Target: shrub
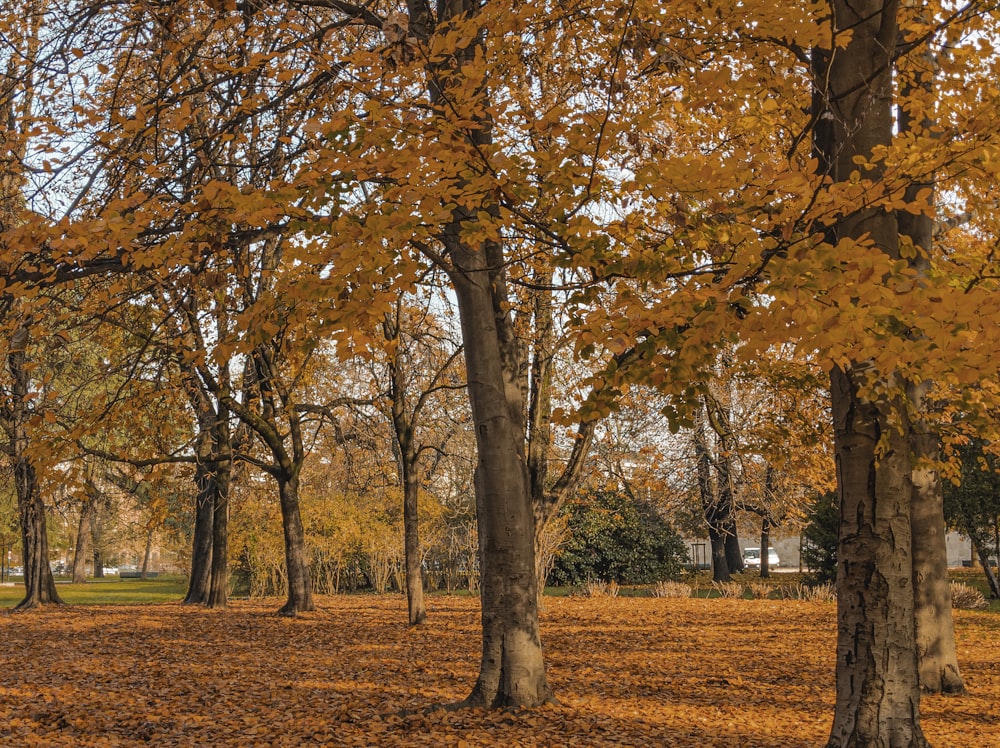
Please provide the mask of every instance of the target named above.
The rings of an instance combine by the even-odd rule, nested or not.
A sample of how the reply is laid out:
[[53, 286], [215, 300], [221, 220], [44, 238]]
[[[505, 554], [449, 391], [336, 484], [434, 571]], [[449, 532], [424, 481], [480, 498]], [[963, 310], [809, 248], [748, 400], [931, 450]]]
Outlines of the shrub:
[[808, 601], [812, 601], [827, 602], [836, 600], [836, 587], [831, 583], [826, 583], [815, 585], [811, 585], [800, 583], [782, 585], [777, 589], [782, 599], [796, 599]]
[[729, 582], [713, 582], [713, 586], [719, 593], [722, 598], [743, 598], [744, 590], [742, 583], [731, 581]]
[[763, 582], [755, 581], [749, 583], [747, 586], [752, 598], [757, 599], [764, 599], [768, 598], [773, 588], [772, 586]]
[[833, 584], [828, 583], [811, 586], [804, 586], [801, 599], [809, 601], [828, 602], [836, 601], [836, 590]]
[[693, 588], [689, 585], [685, 583], [672, 581], [658, 581], [652, 588], [652, 593], [655, 598], [690, 598], [692, 594]]
[[971, 610], [982, 609], [988, 607], [988, 603], [981, 591], [969, 585], [962, 583], [953, 582], [950, 584], [952, 608]]
[[556, 557], [547, 583], [555, 585], [585, 585], [588, 580], [597, 579], [625, 584], [648, 584], [677, 576], [686, 557], [685, 545], [670, 523], [652, 506], [617, 492], [600, 491], [590, 495], [586, 500], [570, 503], [563, 510], [567, 516], [568, 537]]
[[590, 580], [583, 586], [583, 594], [587, 597], [617, 597], [620, 591], [620, 587], [616, 581], [606, 582], [598, 580]]
[[808, 523], [803, 532], [802, 562], [810, 571], [809, 580], [816, 584], [831, 583], [836, 580], [837, 560], [837, 549], [839, 526], [839, 514], [835, 492], [829, 492], [820, 496], [807, 515]]

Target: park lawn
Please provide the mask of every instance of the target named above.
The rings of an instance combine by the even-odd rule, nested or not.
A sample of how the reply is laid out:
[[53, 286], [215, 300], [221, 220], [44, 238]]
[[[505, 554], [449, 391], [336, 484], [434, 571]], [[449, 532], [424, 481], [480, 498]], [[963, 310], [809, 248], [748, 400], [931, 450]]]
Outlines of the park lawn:
[[[183, 598], [186, 592], [187, 578], [179, 575], [165, 575], [146, 580], [136, 579], [120, 579], [116, 575], [100, 579], [93, 578], [82, 584], [76, 584], [57, 579], [57, 591], [64, 602], [74, 605], [125, 605], [174, 602]], [[0, 608], [11, 608], [24, 598], [23, 582], [16, 577], [13, 586], [0, 586]]]
[[[832, 719], [835, 604], [781, 600], [546, 597], [542, 628], [550, 679], [560, 703], [533, 710], [499, 711], [431, 709], [467, 696], [478, 670], [479, 612], [476, 598], [431, 596], [428, 624], [408, 628], [402, 595], [318, 597], [319, 609], [291, 620], [274, 614], [282, 601], [236, 602], [225, 612], [174, 603], [138, 606], [82, 606], [0, 614], [5, 667], [0, 672], [0, 745], [81, 746], [296, 746], [300, 745], [429, 746], [643, 746], [773, 748], [823, 745]], [[924, 729], [935, 746], [999, 746], [1000, 730], [995, 704], [1000, 696], [1000, 619], [995, 614], [956, 611], [960, 656], [970, 695], [924, 698]]]

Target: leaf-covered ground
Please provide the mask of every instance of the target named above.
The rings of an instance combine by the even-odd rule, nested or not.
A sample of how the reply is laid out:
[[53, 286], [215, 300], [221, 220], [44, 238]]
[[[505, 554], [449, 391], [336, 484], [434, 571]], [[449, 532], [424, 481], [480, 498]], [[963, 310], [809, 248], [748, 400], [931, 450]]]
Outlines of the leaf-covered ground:
[[[763, 747], [822, 745], [832, 718], [834, 605], [799, 601], [698, 599], [693, 600], [546, 598], [543, 631], [551, 681], [561, 703], [532, 711], [428, 710], [429, 706], [461, 700], [474, 682], [479, 647], [477, 601], [468, 598], [431, 597], [429, 624], [415, 629], [405, 626], [405, 604], [401, 596], [319, 598], [321, 609], [291, 621], [273, 614], [280, 603], [237, 603], [224, 613], [171, 605], [84, 607], [0, 615], [0, 746], [84, 746], [294, 746], [305, 745], [554, 746], [647, 745]], [[971, 695], [923, 699], [924, 729], [934, 746], [1000, 746], [1000, 648], [996, 644], [1000, 618], [990, 613], [957, 613], [961, 660]]]

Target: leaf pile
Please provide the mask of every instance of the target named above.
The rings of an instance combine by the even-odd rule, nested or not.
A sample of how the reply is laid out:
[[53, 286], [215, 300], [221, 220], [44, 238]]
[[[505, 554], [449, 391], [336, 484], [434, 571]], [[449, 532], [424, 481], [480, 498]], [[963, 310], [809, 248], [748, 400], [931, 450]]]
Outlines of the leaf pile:
[[[835, 610], [829, 603], [781, 600], [594, 598], [546, 598], [542, 629], [551, 680], [560, 703], [531, 711], [436, 710], [467, 695], [476, 677], [479, 644], [477, 600], [457, 597], [430, 597], [430, 622], [416, 629], [405, 625], [405, 601], [399, 596], [320, 597], [321, 610], [289, 620], [273, 614], [277, 602], [239, 602], [222, 612], [172, 605], [81, 607], [0, 616], [6, 663], [0, 674], [0, 745], [35, 746], [171, 746], [324, 745], [533, 746], [669, 745], [673, 746], [806, 747], [824, 743], [832, 717]], [[935, 746], [1000, 745], [1000, 725], [994, 707], [1000, 693], [1000, 649], [993, 644], [1000, 622], [992, 614], [956, 611], [960, 659], [970, 694], [962, 697], [926, 697], [922, 701], [924, 731]]]

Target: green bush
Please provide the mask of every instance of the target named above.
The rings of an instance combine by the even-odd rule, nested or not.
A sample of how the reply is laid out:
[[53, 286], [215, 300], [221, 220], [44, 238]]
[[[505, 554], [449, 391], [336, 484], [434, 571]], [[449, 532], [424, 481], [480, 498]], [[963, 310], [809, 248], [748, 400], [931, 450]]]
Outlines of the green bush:
[[685, 545], [670, 523], [652, 506], [617, 492], [597, 492], [564, 508], [568, 521], [569, 538], [558, 553], [547, 582], [553, 585], [580, 585], [592, 580], [625, 584], [648, 584], [678, 576], [686, 557]]
[[820, 496], [807, 515], [809, 522], [803, 532], [802, 562], [810, 571], [807, 581], [812, 584], [835, 583], [837, 568], [837, 549], [839, 525], [839, 515], [836, 492], [829, 492]]

